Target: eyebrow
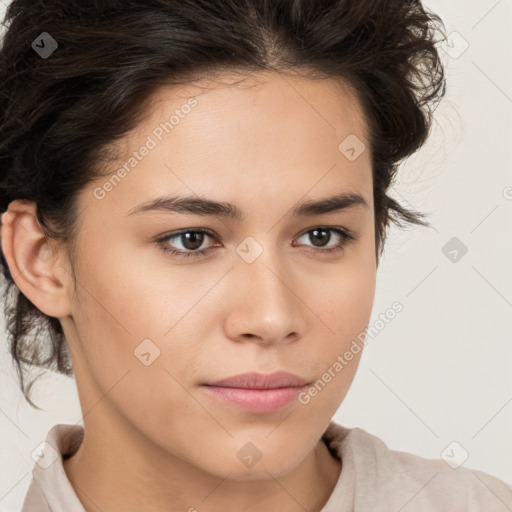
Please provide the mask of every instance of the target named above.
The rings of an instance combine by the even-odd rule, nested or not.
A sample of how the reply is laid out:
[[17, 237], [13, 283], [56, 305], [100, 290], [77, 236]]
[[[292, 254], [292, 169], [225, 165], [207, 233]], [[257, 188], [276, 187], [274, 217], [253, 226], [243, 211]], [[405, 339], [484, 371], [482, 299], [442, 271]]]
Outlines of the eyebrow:
[[[131, 209], [127, 214], [130, 215], [146, 212], [160, 211], [164, 212], [192, 214], [221, 217], [236, 220], [242, 220], [244, 216], [243, 211], [235, 205], [228, 202], [219, 202], [203, 198], [190, 196], [181, 197], [175, 196], [162, 196], [147, 202], [143, 203]], [[359, 194], [355, 193], [343, 193], [317, 200], [309, 200], [302, 203], [295, 207], [292, 211], [292, 216], [297, 217], [313, 216], [340, 211], [359, 205], [369, 208], [367, 201]]]

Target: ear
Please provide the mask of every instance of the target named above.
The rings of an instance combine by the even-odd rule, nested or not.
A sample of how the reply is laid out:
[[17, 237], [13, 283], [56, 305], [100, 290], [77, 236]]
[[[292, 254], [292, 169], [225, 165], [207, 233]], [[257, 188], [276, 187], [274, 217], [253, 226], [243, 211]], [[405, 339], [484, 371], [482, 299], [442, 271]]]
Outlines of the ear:
[[71, 314], [70, 293], [70, 287], [72, 283], [71, 275], [60, 263], [64, 255], [64, 248], [57, 249], [50, 245], [51, 241], [45, 235], [41, 228], [36, 215], [36, 204], [28, 201], [16, 200], [11, 202], [7, 211], [2, 215], [1, 238], [2, 250], [11, 275], [21, 292], [43, 313], [52, 317], [64, 317]]

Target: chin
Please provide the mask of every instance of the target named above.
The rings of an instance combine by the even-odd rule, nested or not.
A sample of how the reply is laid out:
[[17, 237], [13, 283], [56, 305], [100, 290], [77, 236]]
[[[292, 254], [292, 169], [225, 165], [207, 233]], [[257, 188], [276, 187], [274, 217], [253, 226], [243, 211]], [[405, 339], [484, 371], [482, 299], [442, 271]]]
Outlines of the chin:
[[236, 481], [267, 480], [271, 478], [281, 478], [291, 472], [296, 466], [288, 464], [283, 464], [283, 460], [275, 460], [274, 462], [267, 460], [264, 463], [263, 458], [251, 468], [235, 467], [227, 465], [226, 468], [226, 472], [223, 476], [229, 473], [228, 479]]

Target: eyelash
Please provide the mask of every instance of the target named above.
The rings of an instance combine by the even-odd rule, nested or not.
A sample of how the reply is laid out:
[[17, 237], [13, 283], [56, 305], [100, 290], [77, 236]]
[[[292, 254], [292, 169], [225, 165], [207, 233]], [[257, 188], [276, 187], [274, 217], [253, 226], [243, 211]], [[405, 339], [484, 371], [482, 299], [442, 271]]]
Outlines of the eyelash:
[[[175, 256], [187, 258], [188, 257], [198, 257], [209, 251], [212, 247], [198, 251], [191, 251], [187, 252], [170, 248], [164, 243], [172, 239], [176, 238], [185, 233], [201, 233], [206, 234], [212, 238], [215, 238], [215, 233], [207, 228], [197, 229], [189, 229], [191, 228], [177, 231], [159, 238], [157, 242], [165, 253], [169, 253]], [[299, 238], [308, 233], [317, 230], [331, 231], [337, 234], [342, 238], [341, 242], [334, 246], [327, 249], [317, 248], [312, 248], [313, 252], [326, 253], [331, 253], [343, 250], [348, 243], [356, 238], [353, 233], [346, 229], [318, 226], [305, 231], [299, 237]]]

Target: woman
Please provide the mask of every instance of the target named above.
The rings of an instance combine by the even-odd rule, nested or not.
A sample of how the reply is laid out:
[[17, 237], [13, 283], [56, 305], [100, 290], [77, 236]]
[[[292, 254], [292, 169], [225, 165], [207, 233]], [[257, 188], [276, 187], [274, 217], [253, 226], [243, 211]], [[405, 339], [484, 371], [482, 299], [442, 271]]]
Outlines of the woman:
[[426, 224], [421, 215], [406, 209], [386, 195], [400, 161], [420, 148], [428, 136], [433, 110], [445, 92], [443, 71], [435, 45], [443, 23], [417, 1], [176, 1], [168, 0], [80, 2], [14, 0], [6, 15], [10, 24], [0, 56], [1, 112], [0, 130], [2, 249], [8, 286], [5, 299], [9, 340], [24, 391], [22, 364], [35, 364], [75, 376], [85, 425], [55, 425], [39, 448], [23, 511], [272, 511], [509, 510], [512, 506], [512, 490], [503, 482], [487, 474], [389, 450], [382, 441], [361, 429], [347, 429], [331, 421], [354, 379], [373, 305], [377, 269], [390, 220]]

